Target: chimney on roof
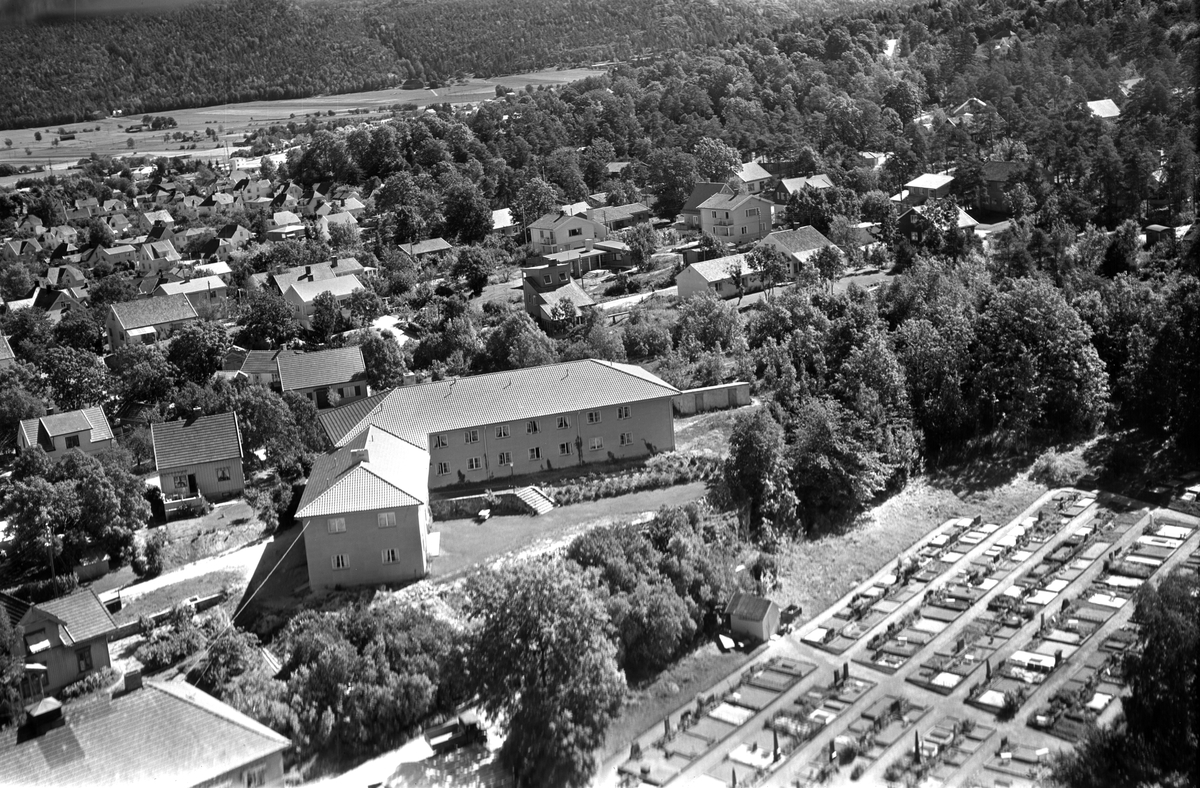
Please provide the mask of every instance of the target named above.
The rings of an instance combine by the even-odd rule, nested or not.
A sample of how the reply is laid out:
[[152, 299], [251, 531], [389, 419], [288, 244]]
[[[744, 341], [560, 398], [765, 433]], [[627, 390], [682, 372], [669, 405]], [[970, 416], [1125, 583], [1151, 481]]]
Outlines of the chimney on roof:
[[361, 449], [351, 449], [351, 458], [354, 463], [369, 463], [369, 451], [366, 447]]
[[23, 741], [41, 736], [50, 730], [64, 726], [66, 722], [62, 709], [62, 703], [52, 697], [46, 697], [34, 703], [29, 704], [26, 708], [27, 720], [18, 736], [18, 741]]
[[311, 278], [312, 274], [312, 269], [311, 265], [306, 265], [305, 268], [305, 276], [309, 278]]
[[124, 680], [124, 690], [126, 693], [141, 689], [143, 685], [141, 669], [131, 669], [125, 673]]
[[592, 251], [594, 247], [594, 239], [588, 238], [585, 242], [585, 247], [586, 251]]

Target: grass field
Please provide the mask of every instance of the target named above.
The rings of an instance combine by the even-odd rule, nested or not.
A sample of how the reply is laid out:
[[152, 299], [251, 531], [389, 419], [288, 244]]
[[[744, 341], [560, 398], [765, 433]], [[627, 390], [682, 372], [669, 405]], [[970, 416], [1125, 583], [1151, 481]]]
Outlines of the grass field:
[[[16, 165], [24, 164], [57, 165], [76, 162], [94, 152], [101, 155], [136, 153], [140, 155], [175, 155], [186, 153], [205, 158], [224, 158], [253, 128], [288, 122], [293, 116], [298, 120], [309, 114], [345, 116], [353, 110], [367, 110], [369, 114], [356, 116], [365, 119], [389, 113], [392, 105], [411, 103], [421, 106], [448, 101], [453, 104], [472, 103], [495, 97], [497, 85], [520, 91], [527, 85], [559, 85], [606, 72], [582, 68], [557, 70], [553, 69], [486, 79], [471, 79], [436, 89], [406, 90], [396, 89], [275, 101], [259, 101], [154, 113], [175, 118], [179, 126], [169, 130], [128, 134], [122, 127], [142, 122], [140, 118], [115, 118], [64, 125], [65, 130], [78, 133], [76, 139], [52, 146], [58, 127], [0, 130], [0, 141], [11, 140], [13, 145], [0, 147], [0, 162]], [[180, 151], [180, 142], [164, 142], [164, 135], [179, 132], [189, 135], [195, 132], [203, 136], [205, 127], [223, 128], [219, 142], [206, 141], [198, 143], [195, 150]], [[39, 142], [34, 137], [34, 132], [42, 132], [43, 139]], [[126, 147], [129, 139], [134, 139], [134, 149]]]

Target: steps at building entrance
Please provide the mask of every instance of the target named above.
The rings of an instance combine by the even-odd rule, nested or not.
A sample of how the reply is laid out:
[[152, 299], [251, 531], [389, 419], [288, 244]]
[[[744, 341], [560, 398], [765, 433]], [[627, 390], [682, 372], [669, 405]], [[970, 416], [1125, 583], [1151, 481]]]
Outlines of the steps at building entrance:
[[536, 487], [530, 486], [516, 489], [515, 494], [520, 500], [530, 507], [535, 516], [547, 513], [554, 508], [554, 503], [543, 491]]

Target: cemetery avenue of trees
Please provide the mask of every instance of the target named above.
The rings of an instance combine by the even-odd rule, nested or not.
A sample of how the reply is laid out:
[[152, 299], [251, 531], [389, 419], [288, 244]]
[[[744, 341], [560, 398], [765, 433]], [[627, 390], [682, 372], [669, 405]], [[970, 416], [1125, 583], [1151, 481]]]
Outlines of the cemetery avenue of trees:
[[[66, 217], [79, 201], [120, 201], [134, 220], [164, 191], [208, 198], [223, 163], [92, 155], [75, 171], [0, 187], [0, 237], [19, 242], [64, 225], [75, 239], [31, 254], [0, 254], [0, 330], [14, 357], [0, 366], [0, 435], [11, 444], [23, 420], [99, 406], [142, 419], [109, 452], [50, 460], [38, 449], [6, 449], [0, 516], [11, 524], [9, 562], [33, 576], [49, 562], [62, 577], [96, 549], [145, 578], [161, 570], [163, 544], [136, 538], [159, 501], [141, 491], [154, 455], [151, 428], [179, 418], [236, 413], [254, 510], [270, 531], [289, 528], [306, 478], [331, 445], [313, 400], [225, 373], [230, 351], [360, 348], [371, 390], [590, 359], [638, 365], [679, 390], [746, 381], [758, 406], [737, 416], [721, 458], [665, 453], [639, 467], [649, 487], [705, 480], [704, 501], [664, 507], [649, 521], [588, 529], [548, 555], [465, 572], [449, 597], [408, 604], [352, 589], [237, 622], [183, 608], [148, 629], [137, 657], [149, 668], [176, 667], [203, 690], [291, 739], [286, 765], [305, 778], [391, 750], [469, 701], [505, 724], [499, 761], [526, 786], [588, 786], [610, 729], [636, 691], [718, 634], [728, 597], [774, 576], [781, 544], [843, 533], [862, 514], [925, 473], [1037, 463], [1052, 487], [1079, 481], [1057, 459], [1086, 443], [1100, 487], [1160, 461], [1200, 463], [1200, 225], [1195, 225], [1198, 29], [1192, 0], [934, 0], [913, 5], [827, 3], [796, 14], [773, 4], [658, 2], [306, 2], [220, 0], [153, 14], [2, 26], [0, 126], [44, 126], [122, 107], [135, 116], [216, 102], [305, 96], [612, 59], [607, 73], [555, 89], [530, 87], [472, 106], [397, 109], [382, 122], [311, 116], [248, 132], [239, 155], [253, 159], [268, 202], [287, 192], [361, 198], [357, 227], [306, 217], [293, 238], [268, 240], [275, 208], [246, 201], [220, 213], [173, 213], [179, 258], [200, 259], [220, 228], [244, 227], [248, 241], [224, 257], [232, 296], [224, 308], [206, 306], [167, 343], [108, 347], [110, 306], [138, 300], [159, 286], [99, 253], [126, 242], [106, 217]], [[746, 161], [762, 163], [773, 179], [826, 175], [829, 188], [799, 188], [777, 204], [780, 228], [813, 228], [834, 246], [789, 268], [784, 254], [759, 246], [729, 264], [738, 295], [659, 296], [623, 310], [620, 321], [562, 298], [539, 323], [505, 287], [534, 252], [524, 228], [575, 203], [650, 206], [653, 216], [609, 234], [626, 246], [631, 264], [607, 284], [609, 296], [672, 288], [686, 265], [661, 255], [689, 231], [677, 220], [699, 184], [728, 184]], [[1178, 573], [1138, 596], [1139, 643], [1123, 717], [1055, 763], [1060, 786], [1200, 786], [1197, 578]], [[351, 297], [317, 296], [308, 316], [254, 278], [351, 259], [369, 271]], [[29, 300], [69, 254], [92, 255], [79, 307], [55, 316]], [[0, 614], [0, 719], [20, 722], [24, 640]], [[904, 189], [925, 172], [952, 176], [948, 191], [909, 214]], [[701, 236], [691, 252], [699, 259], [732, 258], [734, 237]], [[55, 597], [59, 582], [40, 579], [20, 590], [36, 602]], [[842, 281], [851, 270], [887, 272], [871, 289]], [[762, 272], [762, 297], [742, 293], [742, 273]], [[966, 211], [996, 227], [992, 234], [961, 230]], [[492, 212], [510, 208], [516, 233], [499, 233]], [[401, 345], [371, 326], [394, 315]], [[418, 255], [412, 244], [444, 238], [445, 251]], [[278, 670], [263, 666], [262, 648], [278, 657]], [[1117, 115], [1088, 106], [1108, 99]]]

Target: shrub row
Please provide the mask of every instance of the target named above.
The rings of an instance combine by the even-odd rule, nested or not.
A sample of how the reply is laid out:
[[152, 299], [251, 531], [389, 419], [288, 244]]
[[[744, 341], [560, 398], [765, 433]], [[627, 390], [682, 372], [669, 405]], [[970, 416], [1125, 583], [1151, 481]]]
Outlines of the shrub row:
[[711, 478], [719, 472], [721, 465], [720, 459], [711, 455], [686, 452], [667, 452], [651, 457], [641, 469], [614, 474], [593, 473], [561, 485], [544, 487], [545, 492], [560, 506], [618, 496], [640, 491], [663, 488]]
[[79, 680], [68, 685], [59, 692], [60, 699], [65, 702], [85, 696], [114, 685], [122, 675], [110, 665], [92, 673]]
[[58, 576], [57, 580], [49, 579], [31, 581], [20, 586], [13, 591], [12, 595], [31, 604], [37, 604], [70, 594], [79, 588], [79, 581], [76, 573], [72, 572], [68, 574]]

